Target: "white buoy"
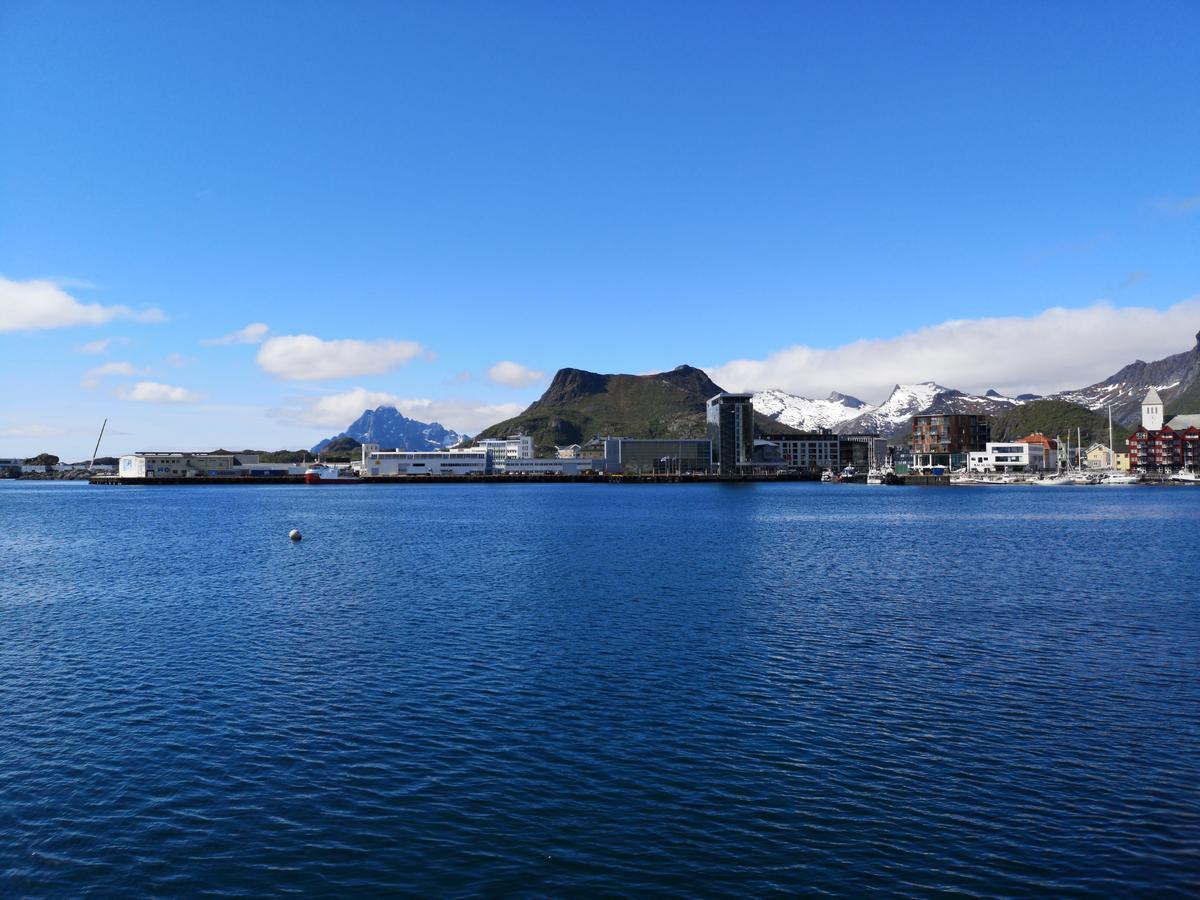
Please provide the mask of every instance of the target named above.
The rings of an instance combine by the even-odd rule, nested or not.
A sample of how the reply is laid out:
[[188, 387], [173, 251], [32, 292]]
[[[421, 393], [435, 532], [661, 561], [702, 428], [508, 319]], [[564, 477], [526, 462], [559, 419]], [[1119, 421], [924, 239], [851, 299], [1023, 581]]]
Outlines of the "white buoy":
[[298, 529], [292, 529], [289, 533], [289, 538], [293, 541], [300, 541], [302, 538], [302, 536]]

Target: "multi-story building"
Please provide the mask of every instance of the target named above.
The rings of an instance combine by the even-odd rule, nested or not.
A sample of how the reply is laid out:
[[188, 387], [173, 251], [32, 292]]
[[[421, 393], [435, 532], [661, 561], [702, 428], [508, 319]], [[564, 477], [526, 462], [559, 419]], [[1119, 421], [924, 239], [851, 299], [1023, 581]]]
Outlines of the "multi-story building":
[[534, 452], [533, 438], [527, 435], [520, 434], [501, 439], [487, 439], [477, 440], [469, 450], [481, 449], [493, 453], [493, 458], [513, 459], [534, 458]]
[[985, 451], [991, 436], [991, 424], [989, 416], [976, 414], [923, 414], [912, 417], [912, 435], [910, 441], [914, 469], [926, 469], [937, 467], [953, 468], [966, 466], [969, 453]]
[[968, 453], [968, 469], [972, 472], [1012, 472], [1016, 471], [1029, 472], [1053, 470], [1057, 469], [1057, 457], [1052, 451], [1048, 454], [1043, 443], [1020, 440], [1009, 442], [988, 442], [984, 451], [973, 451]]
[[752, 466], [754, 436], [752, 394], [720, 393], [707, 401], [707, 428], [712, 450], [712, 466], [721, 474], [737, 474], [740, 468]]
[[1177, 415], [1164, 424], [1163, 403], [1156, 390], [1151, 387], [1143, 401], [1141, 425], [1127, 440], [1130, 469], [1154, 473], [1174, 472], [1183, 469], [1194, 471], [1200, 470], [1200, 415]]
[[141, 451], [120, 457], [119, 474], [121, 478], [178, 478], [231, 476], [238, 473], [234, 471], [235, 455], [203, 452], [164, 452]]
[[713, 467], [713, 455], [712, 444], [709, 439], [634, 439], [618, 437], [605, 437], [603, 441], [603, 462], [597, 461], [597, 466], [603, 465], [604, 470], [612, 474], [667, 474], [708, 473]]

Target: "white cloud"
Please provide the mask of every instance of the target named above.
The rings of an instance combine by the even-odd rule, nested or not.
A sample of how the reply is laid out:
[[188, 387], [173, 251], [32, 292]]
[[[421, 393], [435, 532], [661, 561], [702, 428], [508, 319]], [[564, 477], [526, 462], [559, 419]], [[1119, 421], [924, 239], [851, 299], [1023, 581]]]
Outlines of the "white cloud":
[[270, 328], [264, 323], [251, 323], [243, 328], [218, 338], [200, 340], [201, 345], [209, 346], [239, 344], [248, 345], [262, 343]]
[[835, 390], [861, 397], [868, 402], [881, 402], [894, 384], [930, 380], [965, 391], [982, 391], [992, 387], [1004, 393], [1047, 393], [1089, 385], [1103, 379], [1136, 358], [1151, 360], [1190, 349], [1200, 326], [1200, 297], [1181, 302], [1165, 310], [1100, 304], [1080, 309], [1051, 308], [1031, 317], [1003, 317], [949, 321], [888, 339], [862, 340], [827, 349], [799, 345], [782, 349], [760, 360], [736, 360], [706, 370], [716, 383], [728, 390], [746, 391], [776, 388], [810, 397], [822, 397]]
[[385, 373], [421, 355], [423, 351], [421, 344], [410, 341], [380, 340], [371, 341], [353, 340], [324, 340], [308, 334], [273, 337], [267, 340], [258, 351], [257, 362], [262, 369], [278, 378], [286, 380], [320, 380], [345, 378]]
[[103, 306], [99, 304], [83, 304], [66, 292], [60, 284], [49, 280], [14, 281], [0, 276], [0, 332], [28, 331], [84, 325], [100, 325], [114, 319], [127, 319], [140, 322], [162, 322], [166, 317], [160, 310], [152, 308], [136, 311], [126, 306]]
[[502, 361], [488, 369], [487, 373], [492, 382], [511, 387], [526, 387], [542, 379], [545, 373], [541, 371], [537, 371], [511, 361]]
[[100, 339], [86, 343], [77, 347], [77, 352], [89, 355], [99, 355], [105, 353], [112, 347], [119, 344], [128, 344], [128, 338], [118, 337]]
[[98, 386], [102, 377], [109, 376], [123, 376], [127, 377], [139, 374], [138, 370], [130, 362], [110, 362], [88, 370], [80, 384], [86, 388], [93, 388]]
[[204, 399], [204, 395], [184, 388], [154, 382], [145, 381], [130, 385], [123, 386], [118, 392], [118, 396], [122, 399], [139, 402], [158, 403], [196, 403]]
[[373, 391], [359, 387], [346, 392], [305, 400], [302, 409], [285, 411], [284, 418], [300, 424], [342, 430], [365, 410], [385, 406], [393, 406], [406, 416], [425, 422], [437, 421], [446, 427], [461, 432], [475, 434], [492, 424], [519, 414], [525, 407], [517, 403], [490, 404], [462, 399], [437, 400], [404, 398], [390, 393]]

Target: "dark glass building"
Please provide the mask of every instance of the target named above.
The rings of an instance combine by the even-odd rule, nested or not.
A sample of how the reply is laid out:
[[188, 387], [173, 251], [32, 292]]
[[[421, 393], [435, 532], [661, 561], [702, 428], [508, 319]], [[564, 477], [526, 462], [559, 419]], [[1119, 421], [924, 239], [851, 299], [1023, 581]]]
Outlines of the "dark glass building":
[[721, 474], [737, 474], [740, 467], [750, 467], [753, 462], [753, 412], [750, 394], [720, 393], [707, 402], [707, 428], [712, 447], [712, 463], [715, 470]]
[[611, 474], [672, 474], [705, 473], [711, 469], [711, 445], [709, 439], [635, 439], [610, 437], [603, 439], [605, 468]]

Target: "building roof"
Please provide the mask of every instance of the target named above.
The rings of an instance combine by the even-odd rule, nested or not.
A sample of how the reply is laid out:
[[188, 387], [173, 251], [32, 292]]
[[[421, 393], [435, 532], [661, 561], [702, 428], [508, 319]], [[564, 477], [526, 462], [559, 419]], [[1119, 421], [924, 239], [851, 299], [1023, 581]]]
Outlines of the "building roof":
[[1174, 430], [1185, 430], [1190, 427], [1200, 428], [1200, 414], [1189, 414], [1185, 415], [1176, 415], [1170, 421], [1166, 423], [1166, 426]]
[[1143, 401], [1143, 404], [1161, 404], [1162, 401], [1155, 388], [1151, 387]]
[[1057, 449], [1057, 441], [1040, 432], [1034, 432], [1016, 441], [1017, 443], [1038, 444], [1048, 449]]

